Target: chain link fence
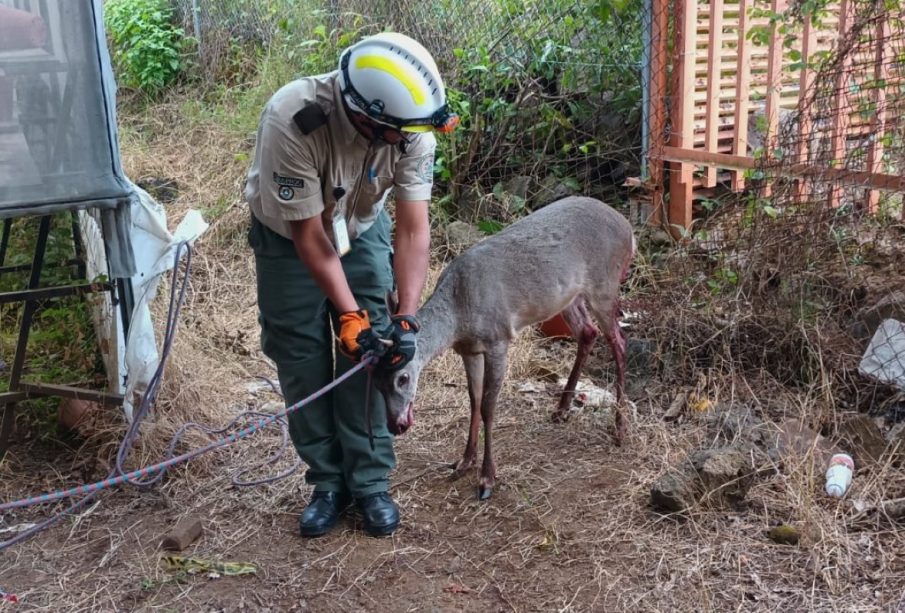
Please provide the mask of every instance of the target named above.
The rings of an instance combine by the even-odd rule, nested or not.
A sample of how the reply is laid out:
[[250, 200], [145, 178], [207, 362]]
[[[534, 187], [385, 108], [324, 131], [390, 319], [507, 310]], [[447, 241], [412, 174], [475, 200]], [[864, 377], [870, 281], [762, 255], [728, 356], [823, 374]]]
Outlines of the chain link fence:
[[679, 244], [651, 267], [642, 292], [647, 310], [655, 315], [655, 332], [681, 359], [674, 365], [678, 377], [737, 369], [768, 374], [775, 380], [797, 386], [821, 387], [842, 406], [881, 413], [902, 403], [905, 378], [905, 258], [901, 249], [905, 164], [905, 24], [900, 3], [863, 0], [810, 4], [772, 0], [654, 0], [651, 24], [649, 138], [645, 149], [649, 162], [647, 213], [670, 230]]

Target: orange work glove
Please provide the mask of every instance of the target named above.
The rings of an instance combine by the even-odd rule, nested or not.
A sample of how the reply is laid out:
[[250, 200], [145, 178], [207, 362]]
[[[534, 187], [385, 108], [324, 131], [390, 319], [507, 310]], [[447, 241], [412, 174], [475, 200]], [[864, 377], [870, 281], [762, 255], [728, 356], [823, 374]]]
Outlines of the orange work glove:
[[360, 361], [364, 354], [370, 352], [376, 357], [381, 357], [392, 343], [380, 338], [371, 327], [367, 311], [362, 309], [348, 312], [340, 314], [339, 319], [340, 323], [339, 344], [340, 350], [345, 356], [354, 361]]

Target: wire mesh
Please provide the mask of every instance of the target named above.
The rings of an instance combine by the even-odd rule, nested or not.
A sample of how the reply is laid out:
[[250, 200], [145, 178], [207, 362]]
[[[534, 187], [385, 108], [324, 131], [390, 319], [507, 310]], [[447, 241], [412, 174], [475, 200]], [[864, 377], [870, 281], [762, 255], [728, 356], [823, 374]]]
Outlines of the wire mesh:
[[660, 311], [661, 328], [681, 329], [680, 339], [692, 368], [722, 366], [765, 369], [781, 380], [810, 386], [830, 372], [837, 389], [848, 391], [854, 403], [874, 402], [879, 384], [905, 391], [905, 376], [881, 378], [857, 366], [861, 358], [876, 354], [891, 368], [905, 359], [905, 338], [898, 327], [870, 346], [871, 335], [888, 319], [905, 321], [905, 279], [901, 249], [905, 161], [905, 28], [900, 3], [844, 0], [838, 3], [786, 3], [782, 1], [656, 0], [652, 16], [649, 157], [651, 206], [682, 243], [665, 265], [658, 279], [673, 289], [651, 299], [671, 304]]
[[255, 2], [240, 0], [173, 0], [186, 30], [200, 36], [199, 58], [216, 74], [215, 64], [228, 53], [228, 46], [246, 42], [266, 48], [290, 37], [294, 42], [284, 49], [288, 53], [303, 53], [323, 39], [336, 43], [336, 50], [361, 37], [385, 30], [403, 32], [422, 42], [436, 58], [455, 108], [462, 117], [461, 129], [441, 143], [435, 180], [442, 186], [452, 213], [462, 218], [508, 220], [530, 209], [570, 193], [585, 192], [612, 199], [614, 186], [623, 181], [629, 164], [637, 167], [641, 109], [641, 0], [630, 0], [621, 12], [610, 11], [608, 2], [581, 0], [533, 0], [526, 2], [488, 2], [481, 0], [441, 0], [425, 4], [380, 0], [334, 0], [314, 3], [301, 16], [297, 4], [282, 0]]

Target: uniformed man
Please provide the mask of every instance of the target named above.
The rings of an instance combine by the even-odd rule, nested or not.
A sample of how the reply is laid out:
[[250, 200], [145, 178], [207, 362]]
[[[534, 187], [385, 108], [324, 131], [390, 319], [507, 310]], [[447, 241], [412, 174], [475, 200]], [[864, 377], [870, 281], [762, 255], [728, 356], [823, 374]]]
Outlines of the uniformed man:
[[[253, 215], [249, 239], [255, 255], [262, 349], [275, 363], [287, 407], [323, 387], [371, 350], [380, 351], [386, 340], [410, 338], [418, 329], [414, 316], [425, 281], [429, 254], [428, 206], [431, 193], [436, 131], [450, 131], [459, 119], [448, 110], [443, 82], [432, 57], [420, 43], [399, 34], [385, 33], [367, 38], [342, 52], [338, 71], [293, 81], [276, 92], [263, 110], [257, 135], [255, 158], [248, 174], [245, 195]], [[370, 394], [374, 451], [370, 445], [365, 406], [367, 377], [363, 371], [328, 394], [290, 415], [290, 432], [296, 450], [308, 466], [306, 481], [315, 486], [313, 495], [299, 522], [302, 536], [325, 535], [354, 500], [370, 535], [391, 535], [399, 525], [398, 508], [388, 493], [388, 474], [395, 466], [392, 438], [387, 429], [384, 402], [379, 392]], [[412, 343], [396, 343], [381, 363], [397, 368], [411, 357]], [[395, 238], [391, 246], [391, 223], [384, 206], [390, 190], [395, 190]], [[399, 308], [391, 319], [386, 311], [385, 298], [395, 281]], [[334, 332], [340, 341], [334, 361]]]

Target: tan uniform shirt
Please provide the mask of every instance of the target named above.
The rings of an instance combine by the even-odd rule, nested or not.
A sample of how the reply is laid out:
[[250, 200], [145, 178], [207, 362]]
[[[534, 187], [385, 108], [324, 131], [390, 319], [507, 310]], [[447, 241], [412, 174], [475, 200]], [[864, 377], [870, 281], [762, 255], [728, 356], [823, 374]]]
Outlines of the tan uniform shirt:
[[404, 151], [397, 145], [372, 145], [358, 133], [348, 118], [342, 104], [337, 72], [299, 79], [284, 86], [275, 93], [263, 110], [257, 134], [255, 158], [247, 177], [245, 198], [255, 216], [272, 230], [287, 238], [291, 238], [290, 221], [322, 216], [328, 236], [332, 236], [333, 215], [343, 215], [347, 221], [350, 239], [354, 239], [370, 227], [383, 207], [390, 190], [394, 188], [397, 200], [421, 201], [430, 199], [436, 140], [431, 132], [411, 135]]

